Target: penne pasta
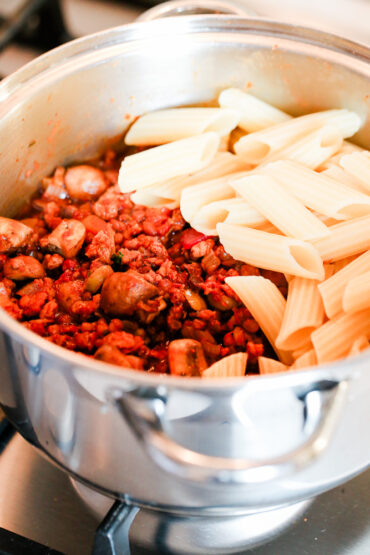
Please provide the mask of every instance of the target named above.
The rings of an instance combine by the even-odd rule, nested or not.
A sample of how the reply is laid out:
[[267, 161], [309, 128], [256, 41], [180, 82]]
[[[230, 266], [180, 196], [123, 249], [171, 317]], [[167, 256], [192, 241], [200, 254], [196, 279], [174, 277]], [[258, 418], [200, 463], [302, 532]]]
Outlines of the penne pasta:
[[309, 133], [295, 142], [291, 145], [266, 158], [265, 163], [275, 160], [292, 160], [312, 169], [316, 169], [321, 164], [340, 149], [342, 142], [342, 138], [337, 128], [332, 126], [328, 125]]
[[218, 361], [202, 372], [201, 376], [202, 378], [237, 377], [241, 377], [245, 375], [248, 357], [248, 353], [238, 353], [227, 356]]
[[[277, 228], [271, 223], [266, 220], [264, 223], [259, 225], [255, 227], [255, 229], [269, 233], [271, 233], [279, 235], [285, 235]], [[230, 222], [226, 222], [224, 223], [228, 223]], [[247, 226], [250, 227], [252, 226]]]
[[287, 303], [278, 337], [275, 342], [278, 348], [286, 350], [296, 350], [308, 343], [311, 332], [323, 324], [324, 318], [324, 309], [322, 299], [319, 292], [317, 281], [298, 277], [296, 277], [289, 282], [288, 290]]
[[217, 225], [217, 229], [221, 243], [228, 254], [239, 260], [257, 267], [314, 279], [322, 280], [324, 276], [324, 267], [318, 251], [309, 243], [299, 240], [240, 226], [222, 223]]
[[342, 311], [342, 299], [347, 283], [352, 279], [366, 272], [370, 272], [370, 251], [367, 252], [358, 257], [354, 260], [338, 271], [331, 277], [327, 279], [318, 285], [318, 289], [323, 300], [324, 308], [327, 315], [330, 318]]
[[238, 125], [239, 119], [239, 112], [228, 108], [186, 107], [160, 110], [146, 114], [140, 117], [132, 124], [125, 137], [125, 144], [130, 145], [143, 146], [158, 145], [190, 137], [211, 131], [217, 133], [221, 136], [228, 135], [232, 129]]
[[370, 309], [350, 314], [340, 314], [325, 323], [319, 328], [312, 333], [311, 337], [319, 364], [337, 360], [346, 356], [357, 338], [362, 335], [366, 335], [370, 333]]
[[361, 152], [355, 152], [342, 156], [339, 162], [340, 166], [348, 173], [360, 181], [369, 193], [370, 191], [370, 153], [367, 151], [363, 151]]
[[118, 182], [121, 192], [131, 192], [154, 184], [170, 178], [188, 174], [200, 170], [209, 164], [215, 155], [220, 141], [219, 136], [214, 132], [209, 132], [202, 135], [195, 136], [152, 148], [124, 158], [119, 173]]
[[317, 365], [317, 358], [316, 353], [314, 349], [310, 349], [310, 350], [303, 354], [295, 360], [295, 361], [291, 367], [291, 369], [298, 369], [305, 368]]
[[275, 342], [278, 335], [283, 316], [285, 310], [286, 302], [283, 296], [277, 287], [269, 280], [260, 276], [238, 276], [234, 277], [228, 277], [224, 280], [230, 288], [235, 292], [250, 312], [261, 328], [282, 362], [289, 364], [291, 357], [288, 353], [284, 352], [277, 348]]
[[131, 199], [135, 202], [149, 206], [167, 206], [171, 208], [175, 208], [179, 206], [182, 191], [186, 188], [194, 185], [222, 177], [225, 175], [248, 169], [248, 165], [244, 163], [236, 156], [228, 152], [217, 152], [211, 163], [203, 169], [192, 174], [184, 176], [173, 178], [140, 190], [132, 194]]
[[251, 207], [249, 203], [239, 198], [231, 198], [213, 202], [209, 204], [202, 206], [191, 221], [191, 226], [195, 229], [207, 235], [218, 235], [216, 225], [223, 222], [256, 227], [263, 224], [267, 221], [258, 211]]
[[309, 133], [326, 125], [331, 125], [338, 129], [339, 134], [343, 138], [352, 136], [360, 127], [362, 122], [359, 116], [353, 112], [346, 110], [329, 110], [294, 118], [287, 121], [242, 137], [234, 146], [236, 154], [244, 158], [244, 160], [252, 164], [259, 164], [264, 161], [267, 157], [291, 145], [298, 139]]
[[250, 133], [266, 128], [270, 126], [290, 120], [291, 116], [246, 92], [235, 88], [230, 88], [223, 91], [219, 96], [218, 100], [221, 107], [226, 108], [230, 108], [238, 112], [239, 116], [239, 127]]
[[312, 346], [311, 338], [309, 337], [306, 343], [300, 348], [293, 351], [292, 354], [293, 359], [295, 360], [302, 356], [304, 354], [313, 349], [313, 344]]
[[364, 150], [364, 149], [348, 141], [344, 140], [340, 149], [331, 157], [321, 165], [318, 169], [318, 171], [322, 171], [330, 167], [335, 166], [339, 167], [339, 162], [341, 158], [344, 154], [349, 154], [353, 152], [359, 152]]
[[347, 284], [344, 291], [342, 302], [344, 312], [349, 313], [360, 311], [370, 307], [370, 271], [368, 271], [351, 279]]
[[370, 348], [370, 343], [368, 338], [364, 335], [358, 337], [353, 343], [348, 355], [348, 357], [349, 357], [360, 354], [361, 352]]
[[233, 179], [230, 183], [237, 193], [243, 198], [256, 210], [285, 234], [290, 237], [304, 240], [309, 239], [328, 236], [330, 232], [328, 228], [293, 196], [286, 192], [282, 186], [270, 176], [258, 175], [251, 175], [237, 179]]
[[131, 194], [131, 200], [136, 204], [144, 205], [148, 207], [160, 207], [164, 206], [170, 209], [178, 208], [178, 202], [171, 199], [155, 195], [151, 192], [152, 188], [147, 188], [141, 189]]
[[320, 254], [321, 258], [325, 261], [330, 262], [334, 261], [363, 252], [370, 248], [370, 216], [363, 216], [365, 217], [355, 219], [340, 223], [330, 227], [330, 236], [325, 238], [315, 239], [311, 241]]
[[325, 176], [335, 180], [351, 188], [363, 193], [367, 193], [365, 188], [358, 179], [353, 176], [349, 174], [342, 168], [336, 165], [330, 165], [328, 168], [321, 172], [321, 175], [325, 175]]
[[258, 357], [259, 374], [271, 374], [280, 372], [284, 372], [289, 370], [289, 366], [288, 366], [277, 360], [266, 357]]
[[354, 190], [341, 183], [292, 161], [280, 161], [269, 164], [262, 169], [262, 173], [274, 177], [292, 195], [293, 195], [307, 207], [331, 218], [342, 220], [360, 216], [370, 214], [370, 196]]
[[235, 197], [235, 193], [233, 189], [229, 184], [230, 176], [226, 176], [209, 181], [184, 189], [181, 196], [180, 207], [182, 215], [186, 221], [191, 222], [195, 216], [203, 206], [216, 201]]

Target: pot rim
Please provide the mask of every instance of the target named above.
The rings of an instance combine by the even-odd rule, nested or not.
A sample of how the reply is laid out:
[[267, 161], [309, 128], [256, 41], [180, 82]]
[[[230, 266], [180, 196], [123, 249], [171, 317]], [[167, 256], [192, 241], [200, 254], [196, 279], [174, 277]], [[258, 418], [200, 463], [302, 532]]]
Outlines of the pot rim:
[[29, 62], [1, 81], [0, 86], [0, 104], [8, 98], [19, 86], [24, 85], [33, 78], [50, 69], [54, 69], [56, 64], [63, 65], [71, 59], [87, 53], [92, 49], [96, 50], [123, 43], [133, 42], [138, 40], [176, 36], [180, 33], [187, 34], [222, 32], [235, 33], [243, 31], [252, 34], [261, 34], [282, 39], [295, 40], [299, 43], [306, 43], [324, 48], [370, 64], [370, 46], [347, 39], [335, 34], [315, 29], [311, 27], [275, 21], [271, 19], [258, 17], [241, 17], [237, 15], [187, 15], [167, 17], [150, 21], [135, 22], [115, 27], [72, 40], [41, 55]]
[[[262, 34], [282, 39], [295, 40], [299, 43], [307, 43], [348, 56], [362, 62], [368, 62], [370, 77], [370, 48], [366, 46], [335, 35], [307, 27], [273, 21], [269, 19], [222, 15], [190, 15], [143, 22], [133, 23], [115, 27], [74, 40], [58, 47], [44, 54], [22, 67], [2, 81], [0, 85], [0, 106], [23, 86], [43, 73], [87, 53], [92, 49], [97, 50], [123, 43], [130, 43], [138, 40], [170, 37], [179, 33], [187, 34], [216, 33], [214, 32]], [[122, 378], [124, 380], [158, 388], [195, 389], [203, 391], [213, 391], [238, 390], [242, 386], [255, 389], [282, 387], [282, 380], [286, 380], [290, 386], [298, 386], [325, 379], [338, 381], [338, 371], [342, 377], [349, 375], [353, 377], [366, 360], [370, 363], [370, 353], [363, 353], [351, 359], [350, 364], [344, 359], [313, 368], [262, 376], [258, 375], [238, 378], [218, 378], [206, 380], [199, 378], [187, 378], [166, 374], [148, 373], [120, 367], [105, 363], [56, 345], [24, 327], [0, 308], [0, 325], [2, 330], [26, 345], [37, 348], [43, 353], [55, 357], [62, 363], [92, 371]]]

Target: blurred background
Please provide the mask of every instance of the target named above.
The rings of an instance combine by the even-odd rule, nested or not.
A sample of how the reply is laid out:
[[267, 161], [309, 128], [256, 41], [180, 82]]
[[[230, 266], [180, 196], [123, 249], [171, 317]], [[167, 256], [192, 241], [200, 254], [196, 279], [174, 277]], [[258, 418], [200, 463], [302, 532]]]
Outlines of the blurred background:
[[[9, 74], [38, 55], [70, 39], [111, 27], [131, 22], [146, 9], [158, 3], [157, 0], [0, 0], [0, 79]], [[365, 44], [370, 45], [370, 0], [233, 0], [239, 4], [250, 8], [259, 16], [319, 28]]]

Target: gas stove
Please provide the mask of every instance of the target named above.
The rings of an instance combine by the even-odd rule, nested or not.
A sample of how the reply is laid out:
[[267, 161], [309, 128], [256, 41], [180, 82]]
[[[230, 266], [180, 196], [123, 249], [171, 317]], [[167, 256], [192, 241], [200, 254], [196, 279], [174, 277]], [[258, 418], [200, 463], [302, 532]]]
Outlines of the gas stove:
[[[142, 555], [171, 553], [178, 554], [202, 553], [207, 555], [226, 552], [253, 555], [346, 555], [364, 555], [370, 552], [370, 507], [369, 503], [370, 485], [370, 469], [343, 485], [310, 501], [281, 509], [247, 517], [240, 515], [226, 519], [219, 517], [204, 519], [186, 519], [126, 505], [103, 496], [69, 479], [67, 475], [43, 457], [3, 420], [0, 430], [0, 553], [4, 555], [52, 555], [60, 553], [68, 555]], [[248, 543], [249, 549], [239, 549], [243, 541]], [[229, 545], [227, 550], [220, 549], [225, 542]], [[261, 541], [268, 542], [258, 546]]]

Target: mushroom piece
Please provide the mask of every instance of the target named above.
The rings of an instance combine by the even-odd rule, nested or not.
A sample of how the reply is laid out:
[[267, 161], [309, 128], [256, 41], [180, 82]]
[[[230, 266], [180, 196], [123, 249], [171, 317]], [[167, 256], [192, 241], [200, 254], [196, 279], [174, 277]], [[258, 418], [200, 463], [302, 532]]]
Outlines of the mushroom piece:
[[93, 271], [88, 277], [85, 282], [85, 289], [92, 293], [96, 293], [100, 288], [104, 282], [113, 272], [112, 268], [108, 265], [102, 265]]
[[50, 235], [40, 240], [40, 245], [50, 252], [60, 254], [66, 258], [72, 258], [77, 255], [81, 248], [85, 239], [86, 231], [85, 226], [80, 221], [72, 219], [67, 220], [63, 220], [54, 230]]
[[201, 343], [192, 339], [178, 339], [170, 342], [168, 350], [168, 361], [171, 374], [182, 376], [200, 376], [201, 374], [208, 366]]
[[70, 197], [75, 200], [88, 201], [97, 198], [106, 190], [108, 185], [103, 172], [99, 169], [88, 165], [78, 165], [80, 166], [75, 166], [68, 169], [65, 175], [65, 184]]
[[74, 303], [81, 300], [84, 289], [84, 282], [80, 280], [75, 280], [61, 283], [58, 288], [56, 297], [59, 305], [62, 310], [68, 313], [71, 313]]
[[112, 345], [106, 344], [100, 347], [93, 357], [104, 362], [138, 370], [143, 370], [143, 361], [138, 357], [131, 355], [125, 355], [116, 347]]
[[16, 250], [16, 249], [25, 245], [32, 234], [33, 230], [28, 226], [18, 221], [8, 218], [0, 217], [0, 254], [7, 253]]
[[104, 282], [101, 292], [100, 307], [105, 313], [111, 316], [120, 316], [132, 314], [135, 310], [139, 301], [145, 301], [159, 294], [158, 288], [149, 282], [140, 274], [132, 269], [125, 272], [117, 272], [108, 277]]
[[33, 257], [29, 256], [20, 255], [14, 258], [9, 259], [5, 262], [3, 270], [4, 276], [12, 280], [21, 280], [41, 278], [45, 276], [45, 271], [41, 263]]

